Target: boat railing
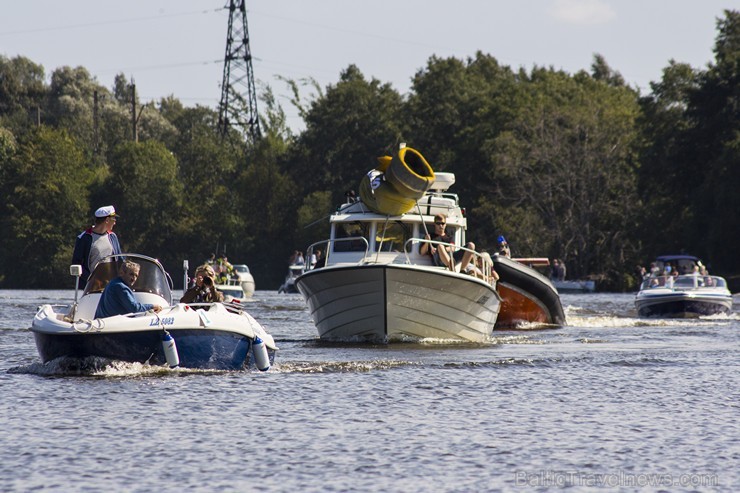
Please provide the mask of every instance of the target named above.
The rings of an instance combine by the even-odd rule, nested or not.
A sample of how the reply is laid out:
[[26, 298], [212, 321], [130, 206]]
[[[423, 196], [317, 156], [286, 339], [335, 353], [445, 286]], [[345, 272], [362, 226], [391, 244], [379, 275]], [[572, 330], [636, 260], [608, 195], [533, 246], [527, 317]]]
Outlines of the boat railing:
[[[309, 246], [306, 252], [306, 256], [307, 262], [305, 266], [306, 271], [322, 267], [330, 262], [332, 257], [339, 254], [354, 253], [358, 259], [358, 262], [363, 262], [368, 258], [369, 248], [369, 241], [364, 237], [358, 235], [353, 237], [348, 237], [322, 240], [314, 243]], [[324, 250], [324, 258], [314, 266], [310, 265], [310, 260], [316, 247], [321, 245], [325, 245]], [[339, 251], [335, 248], [337, 244], [347, 243], [348, 247], [346, 251]], [[360, 251], [362, 253], [360, 258]]]
[[[404, 243], [404, 253], [406, 256], [406, 263], [411, 265], [412, 261], [409, 255], [412, 245], [425, 243], [439, 247], [447, 248], [452, 252], [459, 250], [472, 253], [470, 264], [474, 267], [470, 274], [482, 279], [486, 282], [493, 285], [495, 281], [493, 274], [493, 263], [489, 256], [468, 248], [467, 247], [457, 246], [453, 244], [429, 239], [411, 238]], [[452, 262], [452, 265], [444, 266], [447, 270], [458, 272], [459, 265]]]
[[221, 286], [237, 286], [241, 287], [242, 281], [238, 278], [228, 277], [230, 278], [222, 278], [218, 280], [217, 284]]

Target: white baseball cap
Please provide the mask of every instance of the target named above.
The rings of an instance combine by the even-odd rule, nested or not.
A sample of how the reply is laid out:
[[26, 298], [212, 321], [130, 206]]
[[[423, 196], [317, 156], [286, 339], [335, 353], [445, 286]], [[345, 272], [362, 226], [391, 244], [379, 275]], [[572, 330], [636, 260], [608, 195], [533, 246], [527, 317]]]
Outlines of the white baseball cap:
[[112, 216], [118, 217], [115, 210], [114, 206], [110, 205], [108, 206], [101, 207], [95, 211], [95, 217], [102, 218]]

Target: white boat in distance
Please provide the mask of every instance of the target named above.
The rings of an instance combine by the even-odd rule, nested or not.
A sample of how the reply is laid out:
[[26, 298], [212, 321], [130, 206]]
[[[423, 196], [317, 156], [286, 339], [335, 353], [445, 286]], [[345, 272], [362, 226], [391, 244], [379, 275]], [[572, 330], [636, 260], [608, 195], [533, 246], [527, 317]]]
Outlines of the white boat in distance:
[[[455, 195], [446, 191], [455, 181], [452, 173], [436, 173], [431, 189], [424, 194], [406, 214], [386, 215], [375, 212], [361, 201], [351, 201], [340, 206], [330, 218], [330, 238], [310, 246], [305, 258], [310, 258], [314, 248], [320, 245], [325, 254], [325, 265], [309, 270], [296, 279], [296, 286], [305, 299], [321, 339], [329, 340], [390, 342], [400, 340], [437, 339], [481, 342], [490, 338], [499, 310], [501, 300], [490, 275], [478, 277], [442, 266], [433, 265], [432, 257], [418, 252], [422, 243], [442, 244], [424, 239], [427, 229], [433, 235], [434, 215], [441, 212], [447, 216], [447, 231], [457, 245], [465, 245], [467, 221]], [[474, 258], [480, 263], [482, 272], [491, 273], [491, 263], [474, 251]]]
[[306, 266], [303, 264], [291, 264], [288, 269], [288, 273], [287, 273], [283, 284], [278, 288], [278, 293], [294, 294], [299, 292], [298, 291], [295, 285], [295, 282], [298, 277], [303, 274]]
[[596, 284], [594, 280], [550, 280], [559, 293], [591, 293], [595, 292]]
[[246, 264], [234, 264], [233, 268], [241, 284], [242, 289], [245, 297], [253, 297], [256, 287], [254, 278]]
[[[692, 318], [732, 312], [733, 300], [725, 279], [719, 276], [703, 275], [696, 273], [674, 276], [669, 275], [651, 276], [644, 279], [635, 298], [635, 305], [640, 317]], [[686, 255], [659, 256], [656, 262], [658, 269], [662, 270], [669, 261], [678, 272], [691, 272], [696, 265], [701, 265], [697, 257]]]
[[[39, 308], [31, 327], [43, 363], [62, 357], [73, 358], [99, 357], [114, 360], [204, 369], [239, 370], [254, 367], [267, 370], [274, 359], [276, 347], [273, 339], [255, 319], [248, 314], [240, 303], [172, 303], [172, 280], [157, 259], [129, 253], [107, 257], [97, 264], [78, 303], [75, 290], [75, 302], [69, 306], [45, 304]], [[95, 313], [104, 288], [117, 276], [121, 263], [130, 259], [140, 265], [140, 272], [133, 289], [135, 298], [139, 303], [160, 305], [164, 308], [158, 314], [152, 311], [119, 315], [96, 319]], [[82, 268], [74, 264], [69, 271], [78, 277]]]

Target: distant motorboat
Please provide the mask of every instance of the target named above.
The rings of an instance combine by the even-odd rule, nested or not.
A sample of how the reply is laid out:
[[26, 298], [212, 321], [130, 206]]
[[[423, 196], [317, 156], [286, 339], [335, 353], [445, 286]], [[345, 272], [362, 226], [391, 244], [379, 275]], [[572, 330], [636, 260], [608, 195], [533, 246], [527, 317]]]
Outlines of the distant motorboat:
[[234, 264], [233, 267], [235, 273], [241, 285], [243, 293], [243, 297], [253, 297], [256, 287], [254, 278], [246, 264]]
[[593, 293], [596, 289], [596, 282], [592, 280], [550, 280], [559, 293], [568, 293], [572, 294], [585, 293]]
[[666, 264], [671, 263], [678, 272], [685, 272], [679, 275], [651, 275], [644, 278], [635, 299], [635, 305], [640, 317], [693, 318], [728, 313], [732, 311], [733, 300], [725, 279], [719, 276], [707, 275], [702, 275], [697, 272], [687, 273], [692, 271], [694, 267], [700, 265], [700, 260], [696, 257], [688, 255], [671, 255], [658, 257], [655, 263], [660, 271], [664, 271]]
[[303, 274], [305, 266], [304, 264], [291, 264], [288, 268], [288, 273], [287, 273], [283, 284], [278, 288], [278, 293], [294, 294], [299, 292], [295, 285], [295, 282], [298, 277]]

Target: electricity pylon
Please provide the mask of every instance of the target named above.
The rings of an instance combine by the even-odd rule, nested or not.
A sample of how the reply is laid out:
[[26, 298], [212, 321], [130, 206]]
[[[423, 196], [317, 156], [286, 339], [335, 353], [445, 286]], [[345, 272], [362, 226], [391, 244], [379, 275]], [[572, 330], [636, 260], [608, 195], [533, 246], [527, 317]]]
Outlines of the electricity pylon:
[[245, 0], [229, 0], [229, 13], [228, 30], [223, 73], [221, 99], [219, 105], [219, 132], [225, 137], [230, 127], [237, 127], [255, 142], [261, 135], [257, 107], [257, 101], [247, 23]]

